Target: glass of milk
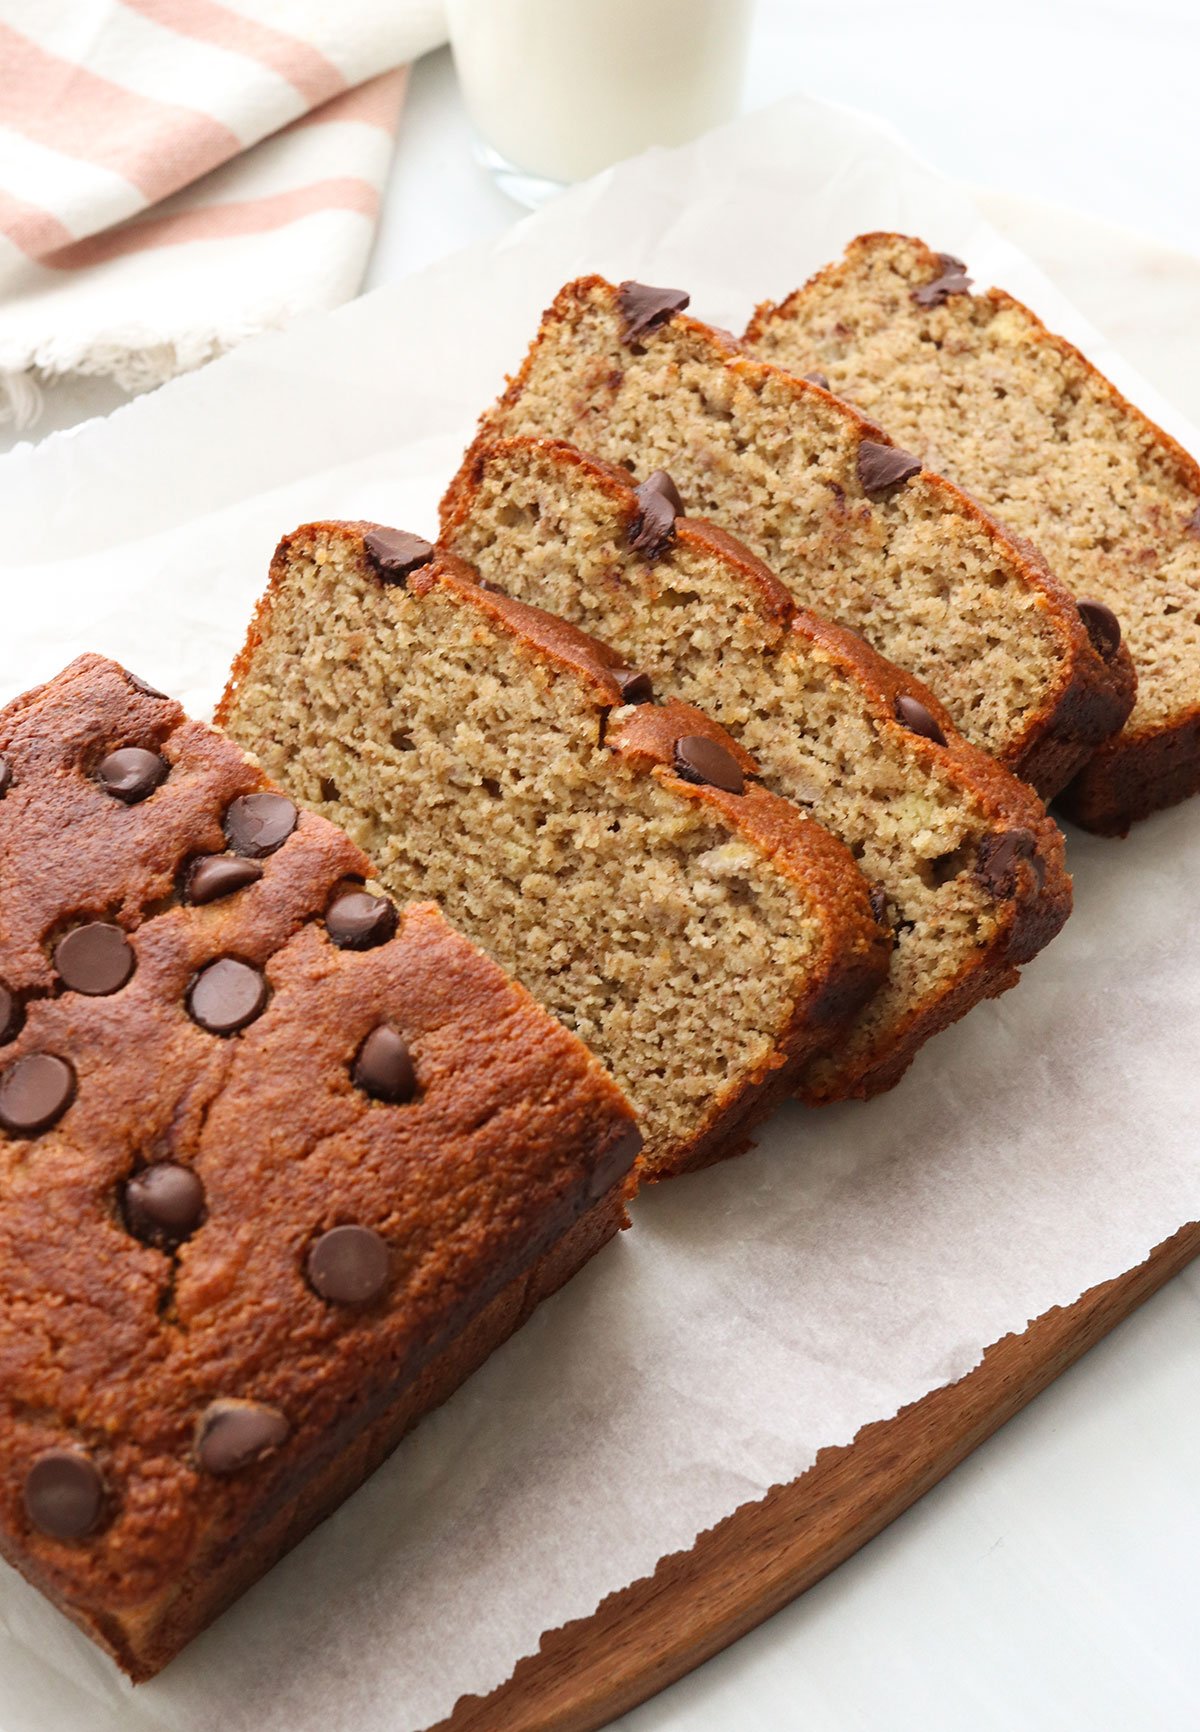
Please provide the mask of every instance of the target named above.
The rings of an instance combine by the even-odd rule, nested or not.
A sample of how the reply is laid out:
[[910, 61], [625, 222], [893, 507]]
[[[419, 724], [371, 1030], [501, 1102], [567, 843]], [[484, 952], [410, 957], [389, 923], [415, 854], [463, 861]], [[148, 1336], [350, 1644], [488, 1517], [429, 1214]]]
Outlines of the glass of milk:
[[734, 116], [739, 106], [753, 0], [447, 0], [451, 42], [466, 106], [479, 138], [481, 156], [505, 190], [525, 204], [535, 204], [559, 188], [653, 145], [677, 145]]

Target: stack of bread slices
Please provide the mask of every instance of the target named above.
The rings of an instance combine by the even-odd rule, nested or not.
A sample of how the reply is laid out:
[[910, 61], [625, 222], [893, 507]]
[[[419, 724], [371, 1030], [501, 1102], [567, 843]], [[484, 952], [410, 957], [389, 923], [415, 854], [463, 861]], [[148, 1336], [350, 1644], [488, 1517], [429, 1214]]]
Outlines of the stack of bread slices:
[[896, 1083], [924, 1042], [981, 1000], [1005, 990], [1062, 925], [1072, 906], [1062, 836], [1044, 802], [1105, 833], [1200, 786], [1195, 636], [1200, 607], [1200, 470], [1077, 355], [1004, 294], [973, 295], [962, 263], [898, 236], [869, 236], [782, 305], [759, 307], [742, 342], [687, 315], [685, 292], [589, 277], [564, 287], [445, 495], [438, 542], [368, 524], [311, 524], [286, 539], [217, 718], [292, 794], [348, 829], [394, 894], [429, 894], [601, 1057], [637, 1105], [645, 1135], [642, 1175], [663, 1178], [744, 1147], [749, 1126], [785, 1093], [815, 1104], [871, 1095]]

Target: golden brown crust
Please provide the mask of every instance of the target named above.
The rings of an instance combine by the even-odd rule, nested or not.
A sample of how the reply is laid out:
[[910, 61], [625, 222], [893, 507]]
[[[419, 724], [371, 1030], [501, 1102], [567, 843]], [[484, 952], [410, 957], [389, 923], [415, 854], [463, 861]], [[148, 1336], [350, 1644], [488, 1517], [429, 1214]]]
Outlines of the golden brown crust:
[[[426, 904], [403, 910], [395, 936], [363, 952], [335, 947], [323, 919], [332, 891], [371, 872], [366, 858], [331, 824], [305, 811], [255, 883], [202, 907], [179, 897], [180, 867], [193, 853], [224, 848], [221, 820], [230, 799], [265, 782], [231, 742], [186, 720], [176, 703], [141, 692], [115, 664], [89, 656], [0, 714], [0, 749], [13, 774], [0, 805], [0, 870], [5, 874], [0, 979], [20, 984], [24, 1022], [0, 1048], [0, 1076], [28, 1053], [58, 1053], [75, 1067], [76, 1095], [54, 1126], [37, 1135], [0, 1131], [0, 1549], [138, 1677], [151, 1674], [210, 1617], [289, 1542], [277, 1518], [328, 1471], [343, 1492], [353, 1487], [362, 1440], [385, 1410], [419, 1416], [410, 1395], [439, 1356], [449, 1356], [504, 1289], [523, 1282], [614, 1185], [618, 1199], [637, 1148], [630, 1107], [584, 1047]], [[54, 1540], [31, 1525], [23, 1503], [26, 1470], [43, 1450], [84, 1449], [105, 1481], [104, 1523], [81, 1541]], [[388, 1291], [364, 1311], [323, 1301], [305, 1279], [306, 1254], [316, 1235], [348, 1221], [380, 1231], [391, 1250]], [[187, 1166], [204, 1184], [205, 1217], [174, 1253], [129, 1230], [121, 1197], [131, 1173], [164, 1160]], [[211, 1400], [262, 1401], [285, 1415], [291, 1430], [281, 1448], [238, 1473], [216, 1477], [195, 1458], [196, 1422]], [[111, 995], [86, 997], [54, 976], [53, 936], [81, 913], [119, 923], [137, 959], [131, 979]], [[258, 1017], [230, 1038], [210, 1033], [187, 1013], [195, 972], [217, 956], [234, 956], [265, 973], [270, 997]], [[365, 1037], [383, 1022], [401, 1029], [416, 1065], [416, 1098], [390, 1107], [356, 1087], [350, 1069]], [[127, 807], [97, 786], [94, 766], [107, 750], [132, 743], [161, 749], [171, 772], [149, 798]], [[72, 845], [53, 854], [48, 884], [37, 852], [61, 827]]]
[[[1095, 650], [1069, 593], [980, 506], [951, 482], [925, 471], [912, 484], [940, 496], [974, 523], [995, 547], [1004, 564], [1037, 595], [1040, 608], [1052, 621], [1060, 645], [1059, 678], [1009, 742], [1001, 761], [1050, 799], [1089, 757], [1097, 744], [1119, 729], [1132, 706], [1128, 665], [1114, 668]], [[572, 324], [581, 309], [597, 296], [615, 306], [616, 288], [595, 274], [566, 284], [549, 308], [517, 374], [509, 379], [497, 403], [481, 417], [477, 434], [441, 503], [442, 520], [447, 523], [461, 511], [482, 449], [505, 433], [505, 414], [519, 402], [547, 330]], [[854, 428], [856, 437], [891, 446], [891, 437], [842, 399], [765, 361], [746, 356], [733, 340], [685, 314], [676, 314], [669, 323], [748, 381], [773, 381], [794, 399], [798, 412], [815, 399]]]
[[[1056, 784], [1064, 790], [1060, 803], [1064, 814], [1087, 829], [1109, 835], [1124, 835], [1134, 821], [1200, 792], [1200, 706], [1183, 707], [1168, 723], [1125, 727], [1100, 743], [1067, 788], [1065, 776]], [[1074, 344], [1048, 329], [1032, 310], [1005, 291], [994, 287], [971, 293], [973, 302], [985, 301], [998, 311], [1012, 307], [1032, 326], [1040, 342], [1081, 369], [1097, 392], [1129, 419], [1132, 434], [1151, 443], [1174, 468], [1181, 486], [1200, 500], [1200, 462], [1117, 389]], [[786, 317], [808, 290], [817, 285], [836, 285], [858, 258], [877, 248], [901, 243], [914, 249], [934, 276], [941, 267], [937, 253], [916, 238], [880, 231], [861, 235], [850, 243], [842, 260], [829, 264], [779, 303], [765, 302], [754, 312], [745, 336], [752, 345], [774, 317]], [[1126, 716], [1133, 706], [1136, 671], [1124, 644], [1113, 668], [1130, 691]], [[1066, 731], [1079, 737], [1079, 722], [1066, 719]], [[1054, 763], [1053, 775], [1061, 776], [1061, 763]]]
[[[986, 997], [994, 996], [1016, 982], [1016, 968], [1036, 955], [1060, 930], [1071, 910], [1072, 894], [1061, 833], [1031, 789], [963, 737], [938, 699], [912, 675], [885, 659], [855, 632], [799, 606], [766, 566], [730, 534], [701, 520], [680, 517], [674, 525], [677, 547], [715, 554], [744, 589], [745, 603], [764, 623], [780, 626], [781, 639], [763, 654], [767, 662], [789, 633], [820, 649], [827, 660], [860, 690], [879, 730], [895, 741], [897, 750], [929, 759], [941, 774], [993, 820], [997, 832], [1025, 828], [1036, 840], [1035, 855], [1015, 871], [1011, 895], [1002, 901], [993, 937], [909, 1014], [890, 1048], [864, 1070], [843, 1073], [810, 1100], [832, 1100], [847, 1092], [866, 1098], [893, 1084], [925, 1041]], [[517, 435], [476, 448], [469, 480], [464, 478], [443, 532], [449, 544], [475, 503], [479, 486], [492, 465], [501, 477], [506, 462], [535, 454], [602, 491], [628, 526], [633, 524], [640, 507], [629, 474], [562, 442]], [[629, 711], [620, 735], [628, 742], [654, 735], [662, 763], [672, 730], [664, 708]], [[911, 697], [928, 709], [946, 735], [943, 745], [916, 735], [896, 720], [896, 700]], [[715, 738], [722, 732], [710, 723], [706, 729]]]

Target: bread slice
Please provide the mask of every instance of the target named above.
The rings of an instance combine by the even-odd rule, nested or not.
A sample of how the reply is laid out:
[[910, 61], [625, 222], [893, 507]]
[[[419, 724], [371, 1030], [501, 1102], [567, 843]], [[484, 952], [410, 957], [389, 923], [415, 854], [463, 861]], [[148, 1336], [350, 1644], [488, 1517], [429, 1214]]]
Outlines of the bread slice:
[[703, 704], [756, 759], [768, 786], [807, 809], [847, 844], [881, 898], [896, 937], [889, 977], [835, 1051], [808, 1064], [798, 1090], [812, 1102], [872, 1094], [898, 1080], [921, 1044], [980, 1000], [1016, 983], [1017, 969], [1058, 932], [1072, 905], [1060, 834], [1031, 790], [962, 737], [925, 687], [878, 656], [860, 637], [795, 606], [786, 590], [748, 550], [709, 523], [676, 515], [660, 480], [635, 491], [628, 475], [561, 443], [519, 437], [480, 449], [443, 532], [444, 545], [505, 593], [562, 615], [615, 645], [663, 690]]
[[1200, 790], [1200, 464], [1128, 401], [1070, 343], [1048, 331], [1028, 308], [996, 288], [973, 295], [964, 265], [906, 236], [873, 233], [854, 240], [844, 257], [778, 306], [759, 307], [747, 338], [764, 358], [798, 371], [819, 367], [863, 412], [881, 417], [896, 438], [969, 489], [1013, 531], [1035, 540], [1058, 578], [1076, 593], [1098, 644], [1111, 643], [1120, 619], [1138, 675], [1136, 704], [1123, 731], [1100, 748], [1064, 797], [1063, 809], [1078, 822], [1101, 833], [1123, 833], [1132, 821]]
[[[1047, 796], [1060, 789], [1129, 712], [1133, 683], [1127, 657], [1105, 658], [1094, 646], [1070, 597], [1039, 563], [957, 488], [893, 447], [884, 433], [826, 390], [739, 353], [733, 339], [672, 310], [687, 297], [588, 277], [561, 290], [519, 373], [480, 426], [480, 442], [521, 433], [557, 436], [639, 474], [667, 467], [697, 514], [717, 520], [767, 562], [798, 602], [846, 624], [933, 689], [967, 739], [989, 751]], [[450, 511], [474, 461], [470, 453], [444, 504]]]
[[365, 524], [310, 524], [285, 539], [217, 719], [298, 799], [342, 823], [390, 889], [420, 887], [589, 1045], [628, 1086], [645, 1132], [644, 1176], [654, 1179], [711, 1161], [741, 1145], [749, 1122], [790, 1089], [800, 1066], [835, 1038], [885, 976], [890, 945], [851, 853], [812, 819], [753, 781], [753, 760], [702, 714], [680, 703], [624, 702], [646, 695], [621, 659], [566, 623], [476, 586], [466, 569], [444, 558], [412, 570], [430, 547]]

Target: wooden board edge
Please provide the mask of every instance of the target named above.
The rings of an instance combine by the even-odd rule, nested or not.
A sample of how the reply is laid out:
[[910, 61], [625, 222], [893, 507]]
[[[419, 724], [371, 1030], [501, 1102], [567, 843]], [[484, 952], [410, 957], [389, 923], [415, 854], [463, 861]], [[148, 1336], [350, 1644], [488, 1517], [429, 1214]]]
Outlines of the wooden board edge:
[[849, 1445], [823, 1450], [807, 1474], [740, 1508], [698, 1538], [691, 1549], [662, 1558], [653, 1574], [607, 1597], [592, 1615], [544, 1634], [538, 1652], [520, 1661], [509, 1681], [485, 1697], [463, 1696], [450, 1716], [429, 1732], [593, 1732], [672, 1683], [786, 1605], [890, 1524], [1200, 1252], [1200, 1223], [1190, 1223], [1154, 1250], [1142, 1265], [1037, 1318], [1024, 1332], [1007, 1336], [988, 1349], [980, 1365], [966, 1377], [931, 1393], [891, 1418], [865, 1427]]

